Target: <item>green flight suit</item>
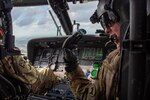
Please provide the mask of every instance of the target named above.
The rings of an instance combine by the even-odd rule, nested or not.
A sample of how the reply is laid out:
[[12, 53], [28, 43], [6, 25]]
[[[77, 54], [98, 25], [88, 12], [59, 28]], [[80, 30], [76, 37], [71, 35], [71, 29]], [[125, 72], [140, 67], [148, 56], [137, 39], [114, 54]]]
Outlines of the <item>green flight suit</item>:
[[10, 77], [12, 77], [28, 85], [31, 85], [31, 88], [33, 92], [45, 92], [45, 90], [52, 88], [58, 81], [57, 77], [54, 75], [53, 71], [49, 68], [36, 68], [27, 62], [23, 57], [19, 55], [20, 56], [9, 56], [4, 58], [0, 60], [0, 73], [4, 73], [8, 75]]
[[120, 49], [115, 49], [117, 50], [112, 51], [106, 58], [103, 62], [98, 74], [98, 79], [96, 79], [94, 83], [93, 83], [86, 78], [81, 68], [79, 66], [75, 71], [67, 73], [66, 72], [68, 79], [69, 77], [70, 82], [70, 86], [74, 94], [77, 99], [78, 100], [116, 100], [116, 96], [117, 80], [119, 67], [120, 53]]

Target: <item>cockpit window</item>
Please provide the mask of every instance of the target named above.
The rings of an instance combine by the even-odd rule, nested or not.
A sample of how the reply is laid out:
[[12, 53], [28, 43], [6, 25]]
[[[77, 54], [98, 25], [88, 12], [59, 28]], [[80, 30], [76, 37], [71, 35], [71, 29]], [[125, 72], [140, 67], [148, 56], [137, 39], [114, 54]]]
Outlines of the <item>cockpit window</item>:
[[78, 22], [79, 23], [79, 27], [80, 29], [82, 28], [86, 30], [87, 32], [87, 34], [95, 34], [97, 28], [98, 29], [102, 29], [101, 25], [100, 24], [100, 23], [93, 24], [90, 22], [90, 18], [97, 7], [98, 6], [94, 6], [92, 5], [97, 5], [97, 1], [92, 1], [94, 2], [89, 2], [81, 4], [80, 3], [74, 4], [70, 2], [69, 5], [70, 8], [69, 11], [68, 11], [72, 22], [74, 22], [75, 19], [76, 23], [72, 23], [75, 24], [73, 29], [76, 31], [77, 29]]
[[[14, 34], [16, 39], [15, 40], [16, 46], [20, 48], [24, 54], [25, 53], [26, 53], [27, 44], [29, 40], [35, 38], [48, 37], [57, 36], [57, 29], [51, 16], [49, 12], [49, 10], [51, 11], [58, 25], [60, 25], [60, 24], [57, 18], [52, 9], [48, 6], [31, 6], [29, 7], [14, 7], [12, 11], [13, 29], [13, 34]], [[61, 30], [62, 35], [65, 35], [63, 31], [63, 29], [61, 29], [62, 31]]]
[[[26, 50], [28, 41], [34, 38], [50, 37], [54, 37], [60, 35], [60, 33], [58, 33], [58, 29], [57, 29], [55, 24], [50, 14], [49, 9], [52, 13], [52, 14], [54, 17], [57, 24], [58, 25], [62, 35], [66, 35], [56, 15], [53, 11], [51, 7], [48, 5], [44, 5], [46, 6], [38, 6], [20, 7], [14, 7], [12, 11], [13, 27], [13, 34], [14, 34], [16, 39], [15, 40], [16, 46], [20, 48], [22, 52], [26, 54]], [[87, 34], [95, 34], [97, 28], [98, 29], [102, 29], [99, 23], [95, 24], [93, 24], [90, 22], [90, 18], [96, 8], [96, 6], [92, 6], [97, 4], [97, 1], [93, 2], [91, 2], [80, 4], [75, 4], [75, 5], [70, 2], [69, 4], [68, 2], [69, 8], [68, 13], [70, 18], [73, 25], [73, 31], [77, 31], [77, 28], [81, 29], [85, 29], [87, 32]]]

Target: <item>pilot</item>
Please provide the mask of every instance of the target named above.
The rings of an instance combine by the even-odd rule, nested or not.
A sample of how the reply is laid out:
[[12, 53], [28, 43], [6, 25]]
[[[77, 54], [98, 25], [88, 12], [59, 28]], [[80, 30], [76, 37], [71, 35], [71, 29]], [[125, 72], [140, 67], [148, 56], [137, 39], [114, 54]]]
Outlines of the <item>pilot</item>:
[[82, 70], [79, 66], [78, 60], [77, 59], [74, 53], [69, 49], [65, 48], [64, 51], [64, 60], [66, 64], [66, 69], [65, 67], [67, 77], [70, 81], [70, 86], [75, 96], [78, 100], [115, 100], [118, 98], [117, 94], [116, 90], [117, 92], [118, 80], [119, 65], [120, 57], [120, 31], [122, 24], [129, 21], [129, 0], [99, 0], [99, 2], [97, 8], [96, 13], [94, 13], [95, 18], [97, 18], [95, 22], [100, 22], [102, 27], [104, 28], [105, 32], [116, 37], [115, 42], [117, 46], [117, 49], [116, 49], [109, 54], [104, 60], [100, 69], [97, 75], [97, 78], [94, 83], [93, 83], [86, 78]]
[[[47, 67], [43, 68], [36, 68], [30, 64], [27, 60], [24, 59], [22, 55], [16, 55], [14, 56], [7, 56], [1, 59], [0, 60], [0, 74], [3, 75], [13, 78], [24, 84], [30, 85], [31, 89], [31, 90], [33, 93], [40, 92], [44, 92], [48, 89], [50, 89], [55, 85], [57, 84], [58, 80], [57, 76], [55, 75], [51, 69]], [[2, 45], [2, 39], [4, 35], [5, 35], [3, 30], [2, 27], [2, 26], [0, 28], [0, 45]], [[3, 22], [0, 22], [1, 23]]]

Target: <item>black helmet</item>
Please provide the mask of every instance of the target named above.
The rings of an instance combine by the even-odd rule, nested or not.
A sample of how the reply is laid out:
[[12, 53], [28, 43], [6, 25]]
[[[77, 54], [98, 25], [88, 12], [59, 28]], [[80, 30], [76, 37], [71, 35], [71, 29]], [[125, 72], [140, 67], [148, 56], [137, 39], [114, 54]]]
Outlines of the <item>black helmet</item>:
[[[129, 21], [129, 0], [99, 0], [99, 2], [97, 6], [97, 11], [96, 9], [97, 15], [96, 13], [97, 17], [97, 23], [98, 21], [101, 22], [102, 26], [106, 27], [110, 25], [109, 24], [111, 21], [118, 22], [121, 24], [123, 24], [125, 22]], [[92, 20], [92, 17], [91, 18]]]

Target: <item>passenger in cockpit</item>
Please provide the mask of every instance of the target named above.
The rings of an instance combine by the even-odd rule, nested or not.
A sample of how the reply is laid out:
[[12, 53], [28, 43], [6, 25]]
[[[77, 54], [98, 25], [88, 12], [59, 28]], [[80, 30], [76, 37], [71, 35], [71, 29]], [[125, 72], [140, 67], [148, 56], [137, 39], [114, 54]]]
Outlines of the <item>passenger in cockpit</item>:
[[[55, 75], [51, 69], [47, 67], [41, 68], [36, 68], [30, 64], [27, 60], [25, 60], [21, 54], [20, 55], [10, 56], [9, 55], [5, 57], [0, 59], [0, 74], [7, 77], [7, 78], [16, 79], [13, 81], [18, 81], [18, 83], [20, 83], [25, 84], [30, 86], [32, 88], [28, 88], [33, 92], [43, 92], [48, 89], [52, 88], [53, 86], [57, 84], [58, 80], [57, 76]], [[0, 44], [2, 48], [3, 42], [2, 44], [2, 39], [5, 34], [4, 33], [2, 26], [0, 26]], [[2, 22], [0, 22], [0, 25], [2, 25]], [[2, 21], [1, 19], [0, 21]], [[2, 55], [1, 53], [0, 55]]]
[[117, 95], [118, 77], [119, 66], [120, 56], [120, 30], [121, 26], [124, 22], [129, 21], [129, 0], [113, 0], [115, 1], [109, 0], [100, 0], [96, 11], [93, 16], [97, 19], [94, 20], [94, 22], [100, 22], [102, 27], [104, 28], [105, 32], [116, 37], [115, 42], [117, 46], [117, 49], [111, 52], [106, 58], [103, 62], [101, 68], [98, 73], [97, 78], [94, 83], [93, 83], [86, 78], [82, 70], [79, 66], [78, 61], [76, 57], [73, 52], [69, 49], [65, 49], [64, 52], [64, 60], [66, 64], [66, 68], [65, 68], [67, 76], [70, 81], [70, 85], [73, 92], [75, 96], [78, 100], [115, 100], [118, 98]]
[[13, 56], [8, 56], [0, 60], [0, 72], [1, 74], [5, 74], [9, 77], [11, 77], [17, 79], [17, 80], [22, 82], [23, 83], [31, 86], [32, 93], [33, 92], [42, 92], [46, 91], [46, 90], [51, 88], [55, 85], [57, 84], [58, 80], [56, 75], [54, 75], [53, 71], [49, 68], [48, 67], [46, 68], [47, 67], [41, 68], [36, 68], [33, 66], [28, 62], [20, 55], [17, 55]]

